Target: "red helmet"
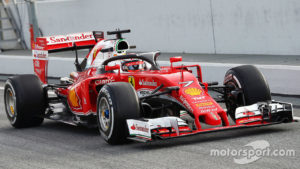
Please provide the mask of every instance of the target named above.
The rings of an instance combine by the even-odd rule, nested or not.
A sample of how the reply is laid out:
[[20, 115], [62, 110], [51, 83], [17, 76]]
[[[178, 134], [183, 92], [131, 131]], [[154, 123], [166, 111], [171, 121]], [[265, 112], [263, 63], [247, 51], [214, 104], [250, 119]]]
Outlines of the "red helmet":
[[145, 70], [145, 66], [146, 66], [144, 61], [138, 60], [131, 60], [129, 61], [124, 61], [122, 64], [122, 70], [125, 71], [132, 72], [136, 71], [140, 71]]

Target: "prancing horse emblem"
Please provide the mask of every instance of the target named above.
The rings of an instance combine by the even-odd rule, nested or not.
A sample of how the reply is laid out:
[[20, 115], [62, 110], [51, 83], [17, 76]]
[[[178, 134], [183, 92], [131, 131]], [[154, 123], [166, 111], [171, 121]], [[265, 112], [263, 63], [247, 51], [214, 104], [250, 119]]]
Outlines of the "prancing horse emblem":
[[128, 81], [135, 89], [135, 80], [133, 76], [128, 76]]

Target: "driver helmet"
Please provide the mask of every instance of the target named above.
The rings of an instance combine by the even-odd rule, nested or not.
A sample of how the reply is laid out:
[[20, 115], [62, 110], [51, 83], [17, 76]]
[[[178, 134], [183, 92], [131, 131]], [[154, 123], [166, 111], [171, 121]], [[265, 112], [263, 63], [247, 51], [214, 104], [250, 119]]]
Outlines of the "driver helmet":
[[125, 71], [132, 72], [145, 70], [146, 66], [145, 62], [141, 60], [132, 60], [128, 61], [123, 61], [122, 64], [122, 70]]

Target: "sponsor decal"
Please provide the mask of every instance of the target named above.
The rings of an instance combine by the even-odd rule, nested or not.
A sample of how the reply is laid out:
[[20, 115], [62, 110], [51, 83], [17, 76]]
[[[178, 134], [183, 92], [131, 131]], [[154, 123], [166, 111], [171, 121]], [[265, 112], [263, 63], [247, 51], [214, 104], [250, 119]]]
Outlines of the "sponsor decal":
[[143, 132], [149, 132], [149, 128], [146, 126], [138, 126], [138, 124], [133, 124], [130, 128], [133, 130], [137, 130]]
[[128, 76], [128, 81], [135, 89], [135, 80], [133, 76]]
[[130, 136], [133, 136], [138, 137], [144, 139], [151, 140], [151, 132], [150, 127], [148, 123], [148, 122], [136, 120], [130, 119], [128, 119], [127, 122], [127, 124], [129, 131]]
[[110, 78], [97, 80], [95, 81], [95, 85], [102, 85], [113, 82], [116, 80], [112, 78], [114, 77], [108, 77]]
[[138, 89], [137, 94], [139, 97], [143, 97], [151, 94], [152, 91], [150, 90], [139, 90]]
[[197, 103], [204, 100], [205, 98], [205, 96], [201, 96], [199, 97], [192, 97], [193, 103]]
[[43, 59], [37, 58], [35, 58], [33, 59], [34, 71], [36, 74], [40, 79], [43, 83], [47, 83], [47, 70], [48, 62], [47, 58]]
[[39, 44], [34, 44], [33, 49], [40, 50], [45, 50], [45, 47], [41, 46], [37, 45]]
[[248, 116], [254, 116], [256, 114], [253, 112], [247, 111], [249, 112], [243, 112], [243, 115]]
[[215, 105], [211, 105], [211, 106], [197, 107], [200, 109], [208, 109], [215, 108]]
[[62, 35], [58, 36], [54, 36], [46, 37], [47, 39], [48, 44], [53, 44], [64, 43], [80, 41], [94, 40], [94, 38], [92, 32], [87, 32], [83, 33], [75, 34], [65, 35], [67, 36]]
[[137, 61], [135, 62], [131, 62], [124, 64], [127, 66], [140, 65], [144, 63], [143, 61]]
[[217, 110], [217, 108], [211, 109], [210, 108], [208, 109], [200, 110], [201, 113], [203, 113], [216, 112]]
[[189, 103], [187, 101], [183, 96], [180, 96], [180, 99], [185, 106], [192, 112], [193, 112], [193, 110]]
[[36, 38], [36, 43], [33, 43], [32, 45], [32, 49], [35, 50], [46, 50], [47, 46], [47, 42], [45, 38]]
[[201, 89], [195, 88], [189, 88], [185, 90], [185, 93], [191, 96], [197, 96], [201, 95], [202, 91]]
[[213, 102], [209, 101], [211, 102], [198, 103], [195, 105], [198, 107], [202, 107], [209, 106], [213, 105]]
[[33, 52], [33, 57], [36, 59], [47, 59], [48, 57], [48, 51], [44, 50], [35, 50], [31, 51]]
[[256, 121], [260, 121], [263, 120], [259, 117], [255, 117], [257, 118], [252, 118], [248, 119], [250, 118], [239, 120], [241, 119], [237, 119], [237, 122], [242, 123], [248, 123]]
[[186, 84], [182, 87], [187, 87], [193, 83], [195, 81], [188, 81], [184, 82], [180, 82], [177, 84]]
[[206, 96], [202, 96], [198, 97], [192, 97], [192, 101], [193, 99], [196, 103], [196, 101], [200, 101], [206, 98], [204, 97]]
[[194, 101], [193, 99], [193, 102], [194, 104], [199, 103], [211, 102], [211, 100], [209, 99], [202, 99], [204, 100], [200, 100]]
[[156, 87], [157, 86], [157, 82], [153, 81], [155, 80], [149, 81], [145, 81], [147, 80], [140, 79], [139, 81], [139, 85], [142, 86], [152, 86]]

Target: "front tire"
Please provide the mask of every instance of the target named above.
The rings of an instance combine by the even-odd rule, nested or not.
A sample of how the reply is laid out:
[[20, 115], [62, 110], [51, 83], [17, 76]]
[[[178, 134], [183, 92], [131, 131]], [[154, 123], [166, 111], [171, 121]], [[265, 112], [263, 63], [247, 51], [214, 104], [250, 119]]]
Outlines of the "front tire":
[[121, 144], [125, 142], [129, 134], [127, 125], [126, 120], [129, 119], [135, 119], [140, 117], [140, 108], [139, 99], [134, 88], [129, 83], [121, 82], [115, 83], [110, 83], [103, 86], [99, 93], [97, 101], [97, 119], [99, 131], [106, 142], [113, 145], [116, 144]]
[[227, 112], [235, 122], [235, 111], [237, 107], [249, 105], [254, 104], [258, 102], [267, 102], [271, 100], [271, 95], [270, 90], [268, 84], [263, 75], [255, 66], [251, 65], [242, 65], [244, 66], [239, 66], [231, 69], [227, 71], [224, 81], [224, 85], [231, 89], [227, 91], [225, 93]]
[[16, 76], [9, 78], [6, 82], [4, 92], [4, 100], [6, 113], [9, 120], [12, 126], [16, 128], [22, 128], [36, 126], [41, 125], [44, 119], [43, 117], [45, 112], [46, 107], [45, 102], [46, 104], [44, 92], [40, 81], [37, 76], [33, 75], [19, 75], [21, 76]]

